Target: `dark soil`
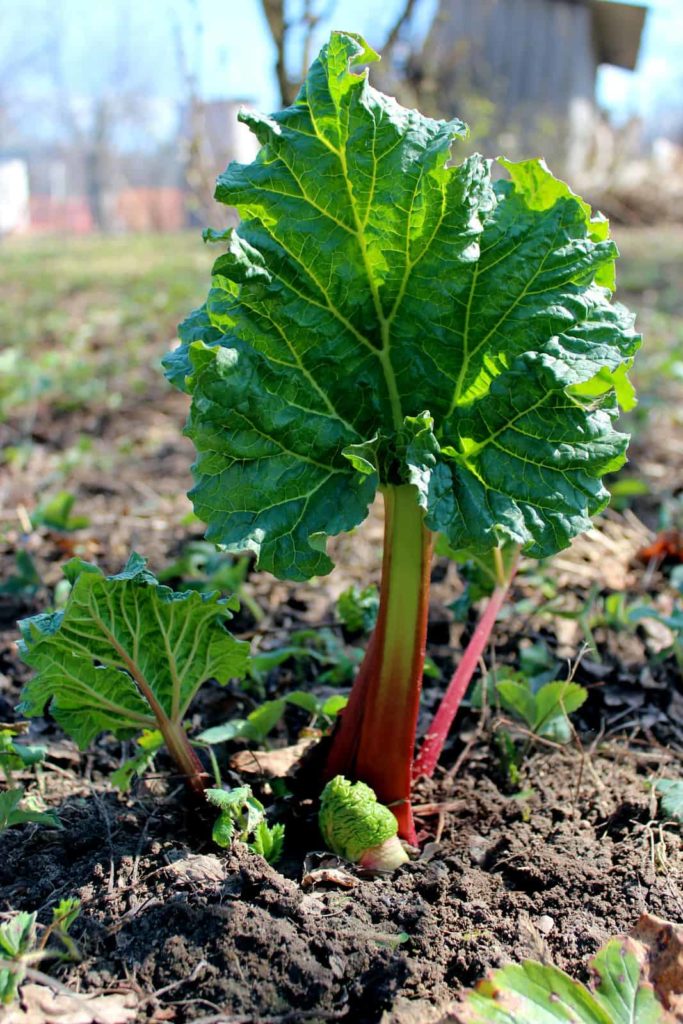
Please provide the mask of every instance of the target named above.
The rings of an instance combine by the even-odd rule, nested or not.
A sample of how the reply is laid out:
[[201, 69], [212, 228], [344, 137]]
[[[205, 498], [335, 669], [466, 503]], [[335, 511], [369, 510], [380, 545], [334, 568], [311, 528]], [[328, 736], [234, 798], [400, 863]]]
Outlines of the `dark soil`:
[[[645, 779], [670, 759], [666, 753], [635, 755], [620, 745], [600, 755], [570, 751], [535, 754], [525, 766], [531, 789], [522, 798], [505, 796], [487, 748], [478, 746], [458, 780], [442, 779], [417, 792], [425, 844], [422, 857], [388, 878], [346, 877], [352, 888], [301, 883], [311, 866], [291, 855], [279, 872], [241, 846], [222, 853], [206, 841], [206, 828], [159, 779], [141, 785], [138, 798], [125, 800], [81, 776], [78, 793], [60, 803], [64, 831], [26, 827], [5, 833], [1, 842], [0, 887], [4, 907], [39, 910], [43, 921], [59, 897], [78, 895], [84, 908], [74, 932], [84, 958], [81, 963], [60, 968], [58, 976], [79, 992], [133, 990], [139, 996], [139, 1017], [181, 1021], [221, 1012], [223, 1020], [347, 1020], [361, 1024], [402, 1019], [387, 1012], [407, 999], [447, 1004], [463, 985], [471, 985], [490, 967], [529, 956], [548, 960], [585, 979], [588, 960], [608, 937], [628, 930], [645, 909], [668, 919], [683, 919], [683, 866], [681, 835], [656, 823]], [[439, 844], [432, 841], [440, 817], [443, 831]], [[302, 839], [316, 841], [303, 822]]]

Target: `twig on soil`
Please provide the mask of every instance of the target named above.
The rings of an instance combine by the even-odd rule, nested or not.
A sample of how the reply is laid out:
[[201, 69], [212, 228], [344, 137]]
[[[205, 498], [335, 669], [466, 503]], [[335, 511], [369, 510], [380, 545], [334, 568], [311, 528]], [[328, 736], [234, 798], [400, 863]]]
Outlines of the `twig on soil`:
[[220, 1014], [220, 1007], [216, 1004], [207, 999], [196, 997], [197, 998], [182, 1000], [175, 1000], [168, 1004], [167, 1005], [171, 1007], [181, 1007], [202, 1005], [206, 1006]]
[[[646, 763], [667, 763], [672, 760], [683, 761], [683, 751], [679, 751], [673, 747], [664, 747], [657, 742], [659, 750], [639, 751], [630, 749], [630, 747], [617, 745], [613, 746], [607, 745], [599, 747], [597, 751], [600, 755], [616, 760], [625, 760], [642, 761]], [[636, 739], [632, 739], [628, 742], [636, 743], [641, 742]]]
[[102, 989], [86, 994], [72, 990], [61, 982], [38, 970], [30, 967], [19, 961], [0, 959], [0, 970], [8, 970], [13, 973], [20, 972], [25, 978], [50, 988], [70, 998], [86, 1004], [103, 995], [119, 993], [125, 994], [132, 990], [118, 987], [114, 989]]
[[300, 1021], [307, 1020], [320, 1020], [323, 1016], [328, 1020], [341, 1019], [349, 1014], [348, 1007], [337, 1010], [293, 1010], [281, 1015], [273, 1016], [264, 1016], [251, 1014], [245, 1015], [231, 1015], [220, 1013], [194, 1019], [193, 1024], [296, 1024]]
[[459, 798], [458, 800], [448, 801], [440, 803], [432, 803], [413, 806], [413, 815], [418, 818], [434, 815], [438, 815], [438, 819], [434, 842], [439, 843], [441, 839], [445, 825], [446, 814], [467, 807], [467, 801]]
[[111, 825], [105, 804], [100, 795], [93, 789], [92, 793], [95, 804], [104, 822], [108, 841], [110, 865], [108, 887], [108, 895], [113, 894], [115, 886], [115, 861]]
[[507, 726], [527, 737], [529, 741], [552, 749], [560, 752], [565, 749], [564, 745], [540, 736], [531, 730], [521, 725], [518, 721], [514, 721], [501, 715], [493, 722], [493, 731], [495, 732], [496, 728], [502, 726]]
[[204, 969], [210, 966], [208, 962], [202, 959], [197, 963], [188, 977], [178, 980], [152, 992], [149, 998], [157, 999], [161, 996], [170, 992], [186, 984], [192, 983]]
[[136, 849], [131, 877], [131, 885], [137, 885], [138, 877], [139, 866], [143, 848], [151, 822], [156, 820], [156, 814], [152, 814], [147, 817], [144, 824]]
[[117, 934], [125, 924], [126, 924], [144, 909], [154, 906], [164, 906], [166, 901], [156, 897], [150, 896], [134, 906], [130, 908], [111, 926], [107, 930], [107, 935], [111, 936]]

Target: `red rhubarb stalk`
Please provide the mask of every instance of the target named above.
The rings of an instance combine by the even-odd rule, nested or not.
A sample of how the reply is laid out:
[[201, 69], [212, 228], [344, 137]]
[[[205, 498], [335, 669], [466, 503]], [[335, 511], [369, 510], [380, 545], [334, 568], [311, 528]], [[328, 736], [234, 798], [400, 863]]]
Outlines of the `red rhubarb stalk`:
[[431, 778], [442, 752], [445, 742], [463, 698], [490, 637], [494, 625], [501, 608], [504, 603], [517, 567], [517, 555], [506, 573], [503, 568], [502, 557], [497, 560], [499, 581], [490, 597], [476, 628], [424, 738], [419, 752], [413, 764], [412, 775], [413, 781], [424, 775]]
[[424, 525], [416, 488], [411, 485], [383, 487], [385, 507], [384, 545], [379, 609], [377, 623], [345, 709], [333, 738], [324, 773], [328, 779], [340, 775], [365, 782], [372, 788], [381, 802], [390, 807], [398, 821], [400, 836], [414, 844], [416, 837], [410, 802], [411, 772], [426, 644], [432, 541], [432, 534]]

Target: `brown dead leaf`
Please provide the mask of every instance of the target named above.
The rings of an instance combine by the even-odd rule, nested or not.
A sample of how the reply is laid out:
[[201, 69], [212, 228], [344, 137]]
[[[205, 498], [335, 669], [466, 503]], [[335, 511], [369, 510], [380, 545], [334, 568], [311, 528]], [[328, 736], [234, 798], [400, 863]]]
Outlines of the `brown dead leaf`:
[[186, 856], [181, 856], [171, 861], [164, 873], [176, 883], [181, 884], [213, 886], [224, 881], [225, 877], [225, 868], [217, 856], [210, 854], [205, 855], [197, 854], [190, 854]]
[[20, 721], [12, 723], [4, 723], [0, 722], [0, 731], [9, 731], [14, 735], [25, 735], [29, 730], [31, 724], [27, 721]]
[[683, 926], [674, 925], [646, 912], [639, 919], [630, 936], [644, 946], [647, 954], [645, 961], [647, 976], [664, 1006], [671, 1011], [678, 1020], [683, 1020]]
[[304, 874], [301, 884], [303, 889], [313, 888], [318, 885], [327, 884], [348, 889], [358, 886], [358, 879], [349, 873], [339, 868], [318, 868]]
[[19, 1003], [7, 1010], [2, 1024], [124, 1024], [135, 1019], [137, 1010], [137, 999], [133, 992], [89, 997], [82, 995], [69, 995], [54, 992], [48, 987], [41, 984], [27, 983], [22, 986]]
[[236, 754], [230, 759], [230, 767], [241, 774], [271, 777], [281, 777], [289, 774], [307, 752], [318, 740], [307, 738], [293, 745], [270, 751], [243, 751]]

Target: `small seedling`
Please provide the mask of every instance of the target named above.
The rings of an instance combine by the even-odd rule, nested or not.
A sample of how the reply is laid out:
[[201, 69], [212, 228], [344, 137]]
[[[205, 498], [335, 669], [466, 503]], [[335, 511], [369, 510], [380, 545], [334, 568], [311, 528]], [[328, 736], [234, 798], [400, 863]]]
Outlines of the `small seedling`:
[[179, 558], [159, 573], [159, 582], [164, 583], [179, 580], [178, 591], [193, 590], [203, 593], [213, 593], [217, 591], [236, 595], [257, 623], [263, 620], [264, 614], [259, 605], [244, 588], [251, 561], [249, 557], [243, 556], [238, 558], [231, 554], [217, 550], [214, 545], [204, 541], [191, 541], [184, 548]]
[[249, 785], [226, 790], [215, 788], [207, 789], [205, 793], [207, 800], [221, 811], [213, 827], [212, 838], [217, 845], [227, 848], [236, 840], [245, 842], [251, 851], [264, 857], [269, 863], [274, 864], [280, 859], [283, 848], [285, 827], [281, 824], [268, 825], [263, 804], [253, 794]]
[[33, 801], [31, 796], [26, 796], [23, 787], [0, 792], [0, 832], [10, 827], [27, 823], [34, 823], [56, 828], [62, 828], [61, 822], [55, 811], [42, 809]]
[[[8, 962], [6, 966], [0, 967], [0, 1002], [7, 1005], [13, 1001], [26, 974], [26, 968], [47, 959], [78, 960], [80, 954], [69, 932], [80, 912], [81, 906], [80, 900], [70, 897], [61, 900], [53, 910], [51, 923], [46, 926], [38, 926], [36, 913], [19, 912], [8, 921], [0, 926], [0, 954], [2, 959]], [[57, 948], [48, 945], [53, 938], [58, 940], [62, 948]], [[43, 929], [39, 938], [39, 928]]]
[[507, 791], [516, 794], [519, 790], [522, 781], [521, 766], [523, 758], [522, 751], [514, 741], [508, 730], [502, 728], [497, 730], [494, 735], [494, 743], [498, 756], [501, 774]]
[[[196, 744], [204, 746], [210, 751], [213, 746], [239, 739], [247, 740], [260, 745], [264, 745], [270, 733], [282, 719], [288, 705], [297, 707], [309, 713], [310, 719], [304, 731], [308, 735], [319, 734], [330, 729], [336, 717], [346, 705], [348, 700], [346, 696], [335, 694], [321, 700], [308, 691], [292, 691], [285, 697], [263, 702], [248, 715], [246, 719], [233, 719], [220, 725], [205, 730], [195, 738]], [[215, 781], [220, 785], [220, 774], [213, 757]]]
[[32, 793], [27, 795], [23, 787], [15, 784], [14, 775], [35, 768], [46, 758], [47, 748], [43, 746], [18, 743], [16, 739], [24, 730], [25, 723], [0, 726], [0, 771], [4, 776], [8, 789], [0, 793], [0, 832], [9, 827], [31, 822], [57, 828], [61, 828], [61, 822], [55, 811], [45, 809], [40, 800]]
[[502, 708], [511, 713], [526, 725], [532, 736], [551, 740], [555, 742], [565, 743], [570, 740], [572, 733], [568, 716], [578, 710], [587, 699], [588, 693], [585, 687], [571, 681], [557, 681], [546, 683], [534, 690], [532, 681], [522, 673], [509, 671], [504, 673], [504, 677], [494, 684]]
[[345, 644], [341, 638], [330, 629], [304, 629], [293, 632], [287, 645], [263, 651], [257, 651], [251, 655], [247, 668], [247, 677], [255, 686], [258, 692], [263, 693], [268, 675], [276, 668], [289, 662], [293, 663], [297, 670], [314, 662], [316, 667], [316, 682], [320, 685], [338, 686], [350, 683], [363, 657], [362, 649]]
[[337, 615], [349, 633], [368, 633], [373, 629], [376, 623], [379, 606], [379, 590], [374, 584], [361, 588], [354, 584], [342, 593], [337, 600]]
[[129, 791], [135, 778], [142, 776], [153, 767], [155, 756], [164, 745], [164, 738], [160, 730], [144, 730], [135, 740], [136, 751], [133, 756], [124, 761], [111, 777], [111, 782], [120, 792], [125, 793]]
[[0, 585], [0, 595], [9, 596], [31, 598], [42, 589], [43, 583], [34, 561], [28, 552], [22, 549], [15, 554], [16, 572], [7, 577]]
[[653, 788], [659, 799], [660, 808], [663, 816], [677, 822], [683, 826], [683, 780], [659, 779], [653, 784]]
[[47, 747], [40, 745], [30, 745], [17, 742], [17, 737], [21, 735], [28, 726], [28, 723], [16, 723], [16, 724], [0, 726], [0, 770], [9, 786], [12, 782], [14, 773], [23, 771], [34, 767], [45, 760], [47, 753]]
[[90, 523], [89, 517], [79, 515], [71, 515], [76, 500], [74, 495], [66, 491], [61, 492], [41, 503], [31, 515], [31, 523], [34, 529], [40, 526], [59, 532], [72, 532], [87, 527]]
[[13, 1001], [24, 978], [28, 957], [36, 950], [36, 913], [18, 912], [7, 922], [0, 925], [0, 951], [5, 959], [10, 960], [11, 966], [0, 967], [0, 1001], [6, 1005]]

